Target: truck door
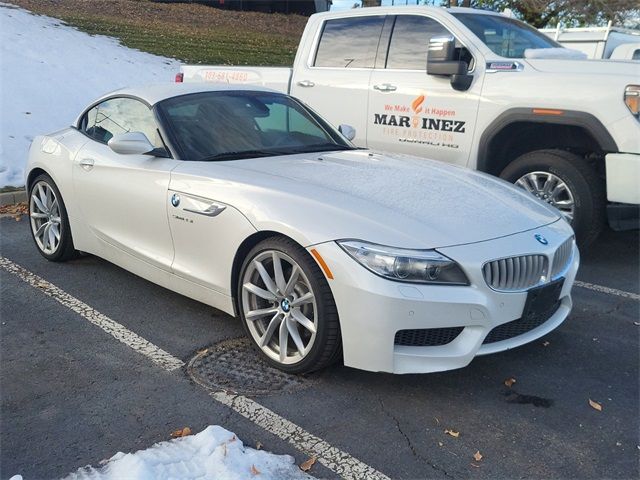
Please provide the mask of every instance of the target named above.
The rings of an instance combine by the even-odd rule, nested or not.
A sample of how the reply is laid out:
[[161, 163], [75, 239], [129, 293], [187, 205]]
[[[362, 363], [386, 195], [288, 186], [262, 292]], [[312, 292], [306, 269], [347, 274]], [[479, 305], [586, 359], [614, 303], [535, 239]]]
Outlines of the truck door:
[[[371, 73], [367, 126], [367, 147], [379, 150], [404, 153], [435, 159], [466, 166], [471, 149], [482, 84], [482, 76], [478, 67], [470, 89], [458, 92], [452, 88], [449, 77], [428, 75], [426, 71], [428, 45], [430, 38], [435, 36], [452, 35], [443, 25], [434, 19], [423, 15], [396, 15], [387, 48], [386, 61]], [[472, 70], [476, 67], [470, 53], [461, 45], [461, 54], [466, 55]], [[382, 51], [386, 46], [380, 45]]]
[[355, 144], [366, 147], [367, 135], [367, 106], [370, 76], [375, 63], [378, 44], [385, 19], [385, 15], [369, 15], [327, 20], [319, 28], [320, 33], [315, 45], [311, 48], [309, 57], [300, 62], [294, 69], [290, 93], [307, 104], [335, 126], [346, 123], [356, 128]]

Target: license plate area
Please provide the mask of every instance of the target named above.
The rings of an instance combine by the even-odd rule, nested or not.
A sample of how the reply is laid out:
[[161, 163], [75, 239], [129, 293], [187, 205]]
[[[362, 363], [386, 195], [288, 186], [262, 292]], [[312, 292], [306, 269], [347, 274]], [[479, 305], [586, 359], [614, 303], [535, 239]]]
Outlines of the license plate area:
[[547, 319], [557, 310], [562, 289], [565, 279], [562, 278], [545, 285], [529, 290], [521, 318], [526, 321], [534, 320], [542, 318]]

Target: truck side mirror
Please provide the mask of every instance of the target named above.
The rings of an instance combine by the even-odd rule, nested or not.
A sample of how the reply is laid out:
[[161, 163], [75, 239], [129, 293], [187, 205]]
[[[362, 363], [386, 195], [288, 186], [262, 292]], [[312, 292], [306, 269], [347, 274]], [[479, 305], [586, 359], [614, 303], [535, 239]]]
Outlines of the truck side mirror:
[[452, 35], [432, 37], [429, 42], [427, 58], [427, 74], [431, 75], [450, 76], [452, 87], [456, 90], [463, 91], [469, 88], [474, 76], [467, 74], [468, 66], [467, 62], [455, 60], [455, 39]]

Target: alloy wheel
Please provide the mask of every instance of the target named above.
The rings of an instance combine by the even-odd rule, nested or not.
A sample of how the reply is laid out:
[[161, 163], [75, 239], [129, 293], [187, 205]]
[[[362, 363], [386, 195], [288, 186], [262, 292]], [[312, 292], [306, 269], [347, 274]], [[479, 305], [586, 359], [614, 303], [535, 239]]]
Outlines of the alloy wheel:
[[538, 198], [548, 203], [560, 211], [561, 213], [569, 223], [573, 223], [575, 208], [575, 203], [573, 194], [565, 182], [560, 178], [552, 173], [543, 171], [536, 171], [525, 174], [514, 183], [518, 186], [526, 190]]
[[61, 236], [61, 224], [60, 207], [58, 199], [52, 187], [46, 181], [40, 181], [34, 185], [31, 191], [29, 206], [30, 222], [34, 238], [40, 250], [47, 255], [51, 255], [55, 253], [60, 246]]
[[281, 364], [290, 365], [302, 361], [310, 352], [315, 342], [318, 324], [318, 313], [316, 301], [309, 279], [301, 267], [288, 254], [275, 250], [267, 250], [259, 253], [247, 264], [242, 280], [242, 306], [244, 320], [253, 339], [261, 350], [271, 359]]

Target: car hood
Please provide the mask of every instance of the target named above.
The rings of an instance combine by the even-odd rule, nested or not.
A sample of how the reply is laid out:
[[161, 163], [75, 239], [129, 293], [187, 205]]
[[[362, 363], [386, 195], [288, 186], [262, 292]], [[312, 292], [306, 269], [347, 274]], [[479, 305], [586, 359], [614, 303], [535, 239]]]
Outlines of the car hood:
[[526, 59], [525, 61], [535, 69], [541, 72], [566, 74], [600, 75], [615, 77], [630, 77], [637, 78], [640, 73], [640, 63], [631, 61], [615, 61], [599, 59], [582, 60], [568, 59]]
[[219, 182], [210, 190], [201, 182], [188, 181], [187, 177], [172, 179], [172, 189], [188, 189], [193, 193], [210, 198], [222, 195], [245, 214], [254, 224], [264, 221], [266, 217], [282, 217], [282, 223], [307, 228], [310, 242], [352, 238], [410, 248], [432, 248], [478, 242], [536, 228], [557, 221], [559, 214], [527, 193], [499, 179], [467, 169], [421, 158], [373, 153], [366, 151], [346, 151], [342, 152], [271, 157], [218, 163], [183, 162], [192, 174], [203, 175], [208, 169]]

